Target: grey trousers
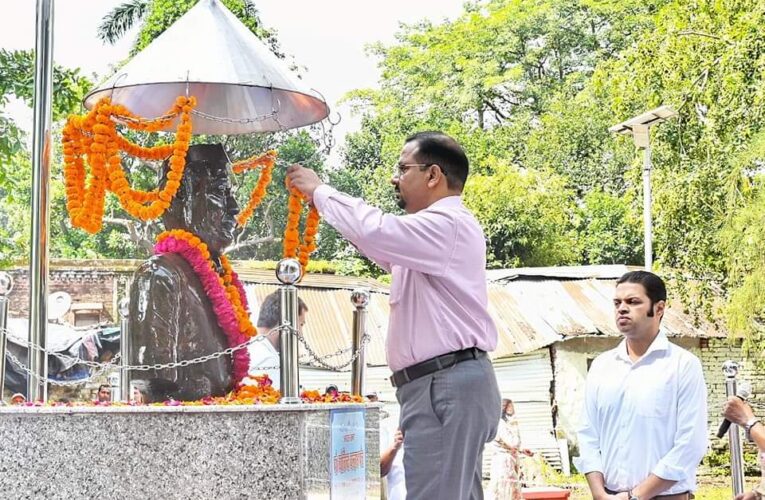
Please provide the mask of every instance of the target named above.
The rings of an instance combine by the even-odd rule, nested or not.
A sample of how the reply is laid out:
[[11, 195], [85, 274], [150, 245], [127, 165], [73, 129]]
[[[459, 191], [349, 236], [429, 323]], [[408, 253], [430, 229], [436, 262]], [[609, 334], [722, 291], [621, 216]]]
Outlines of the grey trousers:
[[401, 407], [400, 427], [404, 434], [404, 470], [408, 500], [483, 500], [482, 479], [482, 455], [484, 444], [494, 439], [500, 416], [500, 396], [494, 371], [488, 356], [477, 359], [465, 361], [408, 383], [397, 389], [396, 395]]

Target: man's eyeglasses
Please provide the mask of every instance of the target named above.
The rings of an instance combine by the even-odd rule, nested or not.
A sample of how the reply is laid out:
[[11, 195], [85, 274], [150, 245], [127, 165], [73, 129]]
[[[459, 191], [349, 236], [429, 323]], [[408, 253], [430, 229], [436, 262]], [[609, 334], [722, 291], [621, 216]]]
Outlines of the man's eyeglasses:
[[394, 178], [399, 178], [403, 176], [409, 169], [416, 167], [421, 169], [419, 170], [423, 170], [435, 164], [431, 163], [421, 163], [403, 164], [399, 163], [394, 166], [394, 170], [393, 174]]

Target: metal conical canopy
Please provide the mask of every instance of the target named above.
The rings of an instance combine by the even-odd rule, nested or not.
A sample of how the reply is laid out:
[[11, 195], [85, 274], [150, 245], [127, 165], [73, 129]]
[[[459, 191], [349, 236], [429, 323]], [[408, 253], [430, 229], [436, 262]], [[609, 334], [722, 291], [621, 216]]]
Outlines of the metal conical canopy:
[[113, 76], [86, 96], [84, 103], [90, 110], [102, 97], [111, 96], [113, 102], [124, 105], [135, 114], [147, 118], [159, 117], [170, 108], [177, 97], [183, 95], [196, 96], [198, 104], [192, 116], [194, 134], [237, 134], [274, 131], [309, 125], [325, 118], [329, 111], [323, 99], [314, 92], [309, 91], [267, 47], [218, 0], [200, 0], [197, 4]]

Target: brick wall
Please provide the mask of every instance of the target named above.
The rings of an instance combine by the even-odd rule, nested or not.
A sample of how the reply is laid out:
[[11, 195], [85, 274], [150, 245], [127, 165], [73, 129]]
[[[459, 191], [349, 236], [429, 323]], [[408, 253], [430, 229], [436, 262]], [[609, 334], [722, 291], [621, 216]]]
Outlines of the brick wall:
[[[105, 309], [104, 316], [105, 321], [116, 321], [117, 317], [115, 309], [115, 304], [119, 297], [124, 296], [132, 272], [115, 272], [89, 269], [85, 270], [71, 269], [50, 270], [48, 282], [48, 294], [63, 291], [71, 295], [73, 303], [102, 303]], [[29, 313], [29, 287], [28, 270], [16, 270], [9, 271], [14, 280], [14, 286], [10, 296], [9, 317], [27, 317]]]
[[701, 360], [708, 391], [709, 424], [712, 447], [716, 449], [727, 447], [727, 438], [720, 440], [715, 435], [720, 424], [721, 418], [720, 413], [726, 397], [725, 384], [725, 378], [722, 372], [722, 364], [728, 360], [733, 360], [742, 365], [737, 378], [741, 380], [749, 380], [752, 384], [753, 395], [751, 399], [760, 403], [765, 403], [765, 372], [755, 369], [753, 363], [745, 361], [740, 340], [716, 339], [709, 339], [708, 348], [702, 348], [694, 352]]

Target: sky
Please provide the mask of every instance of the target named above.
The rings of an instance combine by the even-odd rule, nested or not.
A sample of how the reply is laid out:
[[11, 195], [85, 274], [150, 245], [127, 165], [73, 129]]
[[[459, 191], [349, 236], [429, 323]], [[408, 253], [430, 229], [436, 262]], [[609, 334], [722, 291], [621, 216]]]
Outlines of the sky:
[[[464, 0], [387, 0], [383, 3], [360, 0], [326, 0], [322, 2], [303, 0], [255, 0], [264, 26], [276, 30], [283, 51], [293, 56], [296, 63], [306, 68], [305, 81], [324, 95], [332, 110], [332, 118], [339, 112], [342, 118], [333, 135], [340, 144], [345, 134], [359, 128], [359, 118], [351, 116], [348, 106], [338, 106], [337, 101], [350, 90], [377, 86], [379, 75], [376, 58], [365, 54], [365, 45], [376, 42], [392, 43], [401, 22], [411, 24], [426, 18], [437, 23], [447, 19], [454, 19], [461, 13]], [[54, 0], [54, 63], [69, 67], [80, 67], [87, 76], [94, 73], [102, 77], [107, 76], [110, 66], [126, 58], [135, 35], [135, 29], [113, 46], [103, 44], [96, 36], [97, 28], [105, 14], [125, 0]], [[33, 49], [35, 41], [35, 0], [0, 0], [0, 49]], [[13, 102], [6, 109], [24, 128], [31, 129], [32, 111], [19, 102]], [[336, 158], [337, 147], [332, 156]]]

